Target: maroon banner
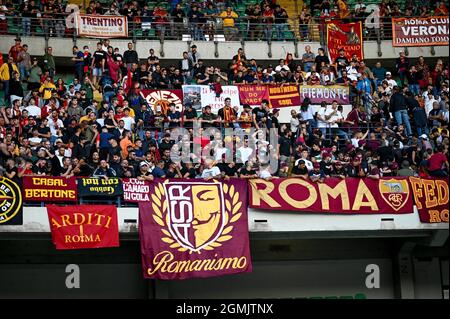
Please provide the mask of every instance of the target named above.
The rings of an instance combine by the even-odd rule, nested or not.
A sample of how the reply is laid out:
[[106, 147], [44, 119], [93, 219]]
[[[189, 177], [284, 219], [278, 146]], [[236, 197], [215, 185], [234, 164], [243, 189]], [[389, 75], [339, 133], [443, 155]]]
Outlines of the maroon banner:
[[117, 207], [108, 205], [90, 205], [68, 206], [64, 207], [53, 205], [48, 205], [47, 209], [50, 226], [52, 234], [52, 239], [57, 249], [79, 249], [109, 247], [119, 247], [119, 240], [117, 214]]
[[170, 280], [177, 279], [200, 278], [247, 272], [252, 272], [252, 267], [249, 244], [247, 213], [246, 182], [242, 180], [233, 179], [226, 182], [215, 181], [211, 182], [186, 180], [171, 180], [154, 182], [150, 186], [151, 202], [139, 202], [139, 233], [141, 246], [143, 273], [145, 278], [154, 278]]
[[339, 49], [345, 49], [345, 55], [349, 61], [351, 60], [353, 55], [357, 56], [359, 60], [364, 60], [363, 47], [362, 26], [362, 22], [346, 23], [342, 23], [337, 20], [332, 20], [334, 21], [327, 22], [327, 39], [329, 55], [332, 63], [334, 63], [335, 59], [339, 56]]
[[301, 103], [300, 96], [297, 85], [286, 85], [282, 86], [269, 86], [269, 100], [272, 108], [288, 107], [295, 106], [300, 106]]
[[245, 84], [241, 85], [238, 85], [239, 92], [239, 96], [241, 105], [245, 104], [249, 104], [251, 106], [261, 105], [263, 99], [269, 100], [269, 90], [267, 85], [254, 85]]
[[432, 16], [430, 17], [408, 18], [392, 18], [392, 28], [393, 36], [392, 45], [395, 47], [407, 47], [430, 46], [448, 46], [449, 42], [449, 16]]
[[352, 214], [413, 213], [413, 205], [407, 178], [384, 178], [379, 180], [352, 178], [341, 179], [337, 178], [328, 178], [322, 183], [315, 183], [299, 178], [287, 178], [285, 179], [274, 179], [269, 181], [260, 179], [249, 180], [250, 207], [262, 209], [299, 211], [311, 213], [333, 213], [340, 214], [345, 213]]
[[124, 195], [124, 200], [127, 202], [139, 202], [144, 201], [148, 202], [150, 199], [150, 183], [147, 181], [142, 181], [135, 178], [126, 178], [122, 179]]
[[67, 177], [53, 177], [31, 176], [23, 176], [23, 188], [22, 190], [24, 201], [58, 202], [77, 201], [77, 186], [75, 177], [65, 178]]
[[410, 177], [409, 180], [414, 198], [415, 204], [419, 213], [420, 221], [424, 223], [437, 223], [442, 222], [449, 223], [449, 187], [447, 179], [423, 179], [414, 177]]
[[350, 104], [350, 100], [349, 95], [350, 90], [349, 86], [335, 85], [325, 86], [319, 85], [315, 86], [311, 85], [300, 85], [300, 90], [301, 102], [303, 102], [305, 98], [309, 98], [311, 100], [311, 104], [316, 105], [320, 105], [321, 102], [324, 101], [328, 104], [332, 104], [333, 101], [336, 100], [338, 104], [346, 105]]
[[167, 114], [167, 111], [170, 103], [174, 103], [177, 111], [183, 111], [183, 93], [181, 89], [175, 89], [173, 90], [143, 90], [142, 92], [146, 100], [151, 108], [156, 112], [156, 108], [160, 107], [163, 114]]

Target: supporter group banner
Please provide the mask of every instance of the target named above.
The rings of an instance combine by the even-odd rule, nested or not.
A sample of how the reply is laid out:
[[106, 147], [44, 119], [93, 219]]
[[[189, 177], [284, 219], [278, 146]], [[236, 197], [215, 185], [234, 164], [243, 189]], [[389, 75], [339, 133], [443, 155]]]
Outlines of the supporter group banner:
[[94, 15], [90, 15], [78, 13], [75, 20], [76, 24], [77, 33], [79, 36], [101, 38], [109, 38], [128, 37], [127, 16], [116, 16]]
[[200, 278], [247, 272], [252, 272], [252, 267], [249, 244], [247, 208], [247, 185], [245, 181], [236, 179], [224, 182], [214, 182], [178, 180], [163, 181], [151, 183], [150, 187], [151, 201], [139, 203], [139, 233], [141, 245], [143, 274], [145, 278], [155, 278], [168, 280], [194, 278]]
[[63, 207], [54, 205], [48, 205], [47, 210], [52, 236], [52, 240], [57, 249], [80, 249], [110, 247], [119, 247], [119, 238], [117, 214], [117, 208], [112, 205], [90, 205], [68, 206]]
[[442, 222], [449, 223], [449, 191], [448, 180], [442, 179], [423, 179], [414, 177], [410, 177], [409, 179], [415, 204], [417, 208], [421, 222], [426, 223], [438, 223]]
[[353, 178], [340, 179], [336, 178], [328, 178], [322, 183], [314, 183], [298, 178], [288, 178], [286, 179], [275, 179], [268, 181], [260, 179], [249, 180], [250, 207], [263, 209], [299, 211], [311, 213], [332, 213], [341, 214], [345, 213], [352, 214], [413, 213], [413, 203], [408, 180], [404, 178], [378, 179], [380, 180]]
[[29, 201], [54, 202], [65, 201], [63, 202], [72, 201], [77, 201], [77, 186], [75, 177], [66, 178], [64, 177], [53, 177], [31, 176], [23, 176], [23, 187], [22, 191], [24, 200]]
[[255, 85], [243, 84], [238, 86], [240, 103], [242, 104], [248, 104], [251, 106], [261, 105], [263, 99], [269, 100], [269, 90], [267, 85]]
[[118, 178], [107, 178], [109, 179], [101, 178], [82, 178], [78, 180], [78, 192], [79, 196], [118, 196], [123, 194], [122, 180]]
[[331, 61], [334, 62], [339, 55], [339, 50], [344, 48], [345, 52], [345, 56], [350, 60], [355, 53], [359, 60], [364, 60], [363, 47], [362, 26], [362, 22], [346, 23], [342, 23], [338, 21], [334, 20], [327, 23], [327, 37], [328, 49]]
[[167, 114], [167, 111], [169, 107], [169, 104], [174, 103], [176, 110], [182, 112], [183, 108], [183, 93], [181, 89], [175, 89], [171, 90], [143, 90], [142, 92], [149, 106], [156, 112], [156, 108], [160, 107], [163, 114]]
[[123, 190], [124, 200], [127, 202], [137, 202], [144, 201], [148, 202], [150, 199], [150, 183], [147, 181], [141, 181], [136, 178], [127, 178], [122, 180], [123, 186]]
[[406, 47], [429, 46], [447, 46], [449, 43], [449, 17], [441, 16], [431, 16], [433, 17], [415, 18], [392, 18], [393, 46], [396, 47]]
[[294, 106], [298, 106], [301, 104], [299, 91], [297, 85], [286, 85], [282, 86], [269, 86], [269, 100], [272, 108], [289, 107]]
[[346, 105], [350, 104], [349, 93], [349, 86], [334, 85], [326, 86], [317, 85], [319, 86], [302, 85], [299, 87], [300, 93], [301, 102], [303, 102], [305, 98], [309, 98], [311, 100], [311, 104], [315, 105], [319, 105], [324, 100], [327, 104], [331, 104], [335, 99], [338, 104]]
[[22, 196], [20, 186], [14, 181], [4, 177], [0, 177], [0, 226], [5, 225], [23, 225], [22, 202]]
[[237, 86], [222, 86], [222, 92], [220, 93], [215, 91], [208, 85], [182, 85], [183, 96], [183, 100], [184, 104], [190, 102], [195, 110], [201, 110], [201, 108], [207, 106], [207, 105], [211, 106], [212, 112], [217, 113], [219, 109], [223, 107], [225, 103], [225, 98], [231, 98], [231, 106], [240, 106], [239, 94], [239, 90]]

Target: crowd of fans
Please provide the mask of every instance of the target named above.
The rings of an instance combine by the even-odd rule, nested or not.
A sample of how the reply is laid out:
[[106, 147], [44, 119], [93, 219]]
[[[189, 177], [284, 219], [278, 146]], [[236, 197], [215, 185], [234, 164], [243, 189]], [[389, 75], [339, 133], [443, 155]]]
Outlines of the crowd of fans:
[[[130, 35], [137, 30], [142, 30], [142, 36], [148, 37], [150, 30], [156, 29], [156, 35], [181, 39], [182, 34], [190, 34], [193, 40], [213, 40], [218, 31], [225, 36], [225, 40], [238, 40], [238, 32], [244, 32], [243, 37], [252, 40], [285, 40], [287, 30], [298, 30], [294, 25], [298, 25], [299, 37], [303, 40], [309, 40], [313, 31], [312, 24], [320, 24], [326, 19], [347, 19], [364, 21], [373, 11], [366, 1], [358, 0], [351, 4], [346, 0], [313, 0], [305, 1], [301, 12], [296, 16], [289, 17], [287, 11], [274, 0], [264, 0], [254, 3], [241, 0], [189, 0], [155, 1], [151, 3], [142, 0], [132, 1], [90, 1], [86, 8], [80, 8], [83, 13], [101, 15], [120, 15], [128, 17]], [[37, 34], [37, 27], [49, 35], [61, 37], [73, 33], [72, 25], [66, 23], [66, 17], [75, 10], [72, 4], [69, 8], [65, 0], [24, 0], [18, 1], [0, 0], [0, 34], [6, 34], [8, 30], [7, 16], [12, 17], [14, 24], [21, 28], [21, 34], [25, 36]], [[382, 0], [370, 2], [379, 6], [379, 16], [382, 30], [385, 23], [389, 26], [391, 17], [406, 16], [417, 16], [424, 17], [432, 15], [448, 16], [448, 1], [422, 0], [417, 3], [410, 0], [399, 2], [391, 0]], [[240, 6], [245, 6], [245, 11], [235, 10]]]
[[[43, 57], [31, 57], [18, 37], [0, 70], [5, 102], [0, 108], [0, 170], [2, 175], [18, 180], [25, 175], [129, 177], [150, 180], [155, 177], [214, 178], [238, 176], [242, 178], [270, 178], [292, 176], [318, 181], [331, 176], [343, 177], [420, 176], [448, 176], [449, 63], [439, 58], [428, 64], [422, 57], [411, 59], [400, 53], [394, 70], [388, 70], [379, 62], [371, 67], [356, 59], [347, 60], [343, 51], [336, 61], [329, 61], [321, 48], [316, 55], [307, 47], [301, 59], [283, 58], [276, 67], [259, 65], [256, 60], [247, 59], [242, 49], [234, 56], [227, 72], [203, 63], [195, 44], [174, 67], [162, 68], [159, 59], [152, 49], [148, 58], [142, 63], [132, 45], [122, 54], [112, 47], [107, 40], [98, 44], [94, 52], [74, 47], [74, 81], [66, 85], [61, 79], [50, 46]], [[257, 107], [232, 105], [229, 98], [216, 115], [209, 106], [197, 111], [188, 102], [179, 110], [172, 104], [167, 108], [149, 106], [141, 91], [151, 88], [179, 88], [186, 83], [210, 84], [220, 96], [221, 85], [228, 83], [326, 84], [338, 83], [351, 86], [352, 110], [344, 117], [342, 105], [322, 103], [317, 113], [308, 100], [292, 110], [289, 122], [279, 123], [279, 109], [271, 109], [267, 100]], [[241, 130], [272, 128], [278, 133], [277, 143], [272, 144], [256, 133], [245, 139], [220, 135], [196, 137], [193, 124], [200, 124], [200, 130], [210, 127], [233, 128]], [[276, 170], [260, 159], [260, 149], [272, 150], [278, 164]], [[181, 127], [188, 129], [190, 133], [176, 140], [171, 139], [171, 132]], [[198, 144], [213, 159], [206, 159], [189, 152]], [[174, 158], [170, 151], [182, 150], [188, 144], [188, 152]], [[180, 160], [182, 155], [193, 161], [186, 163]], [[226, 147], [230, 140], [235, 144], [233, 149]], [[399, 75], [398, 80], [393, 80], [392, 73]]]

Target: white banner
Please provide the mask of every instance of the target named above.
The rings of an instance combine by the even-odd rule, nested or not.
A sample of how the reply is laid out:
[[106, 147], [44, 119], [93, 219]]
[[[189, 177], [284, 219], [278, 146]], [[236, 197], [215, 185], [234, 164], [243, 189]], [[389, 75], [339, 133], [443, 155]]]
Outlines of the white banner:
[[91, 37], [100, 38], [109, 38], [128, 37], [127, 16], [113, 16], [91, 15], [82, 14], [78, 13], [76, 16], [76, 24], [77, 32], [79, 36]]
[[239, 91], [237, 86], [222, 86], [223, 92], [219, 95], [207, 85], [183, 85], [183, 104], [189, 103], [188, 102], [192, 104], [194, 109], [199, 110], [207, 105], [211, 106], [212, 112], [217, 113], [219, 109], [223, 107], [225, 103], [224, 101], [228, 96], [231, 100], [231, 106], [240, 106]]

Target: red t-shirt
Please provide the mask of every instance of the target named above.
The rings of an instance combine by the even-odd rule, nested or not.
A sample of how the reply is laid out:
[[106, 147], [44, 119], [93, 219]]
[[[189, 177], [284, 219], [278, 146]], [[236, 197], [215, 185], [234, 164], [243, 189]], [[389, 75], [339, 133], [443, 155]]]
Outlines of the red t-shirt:
[[446, 156], [444, 154], [440, 153], [436, 153], [432, 155], [429, 160], [429, 171], [433, 171], [442, 169], [442, 167], [447, 160]]

